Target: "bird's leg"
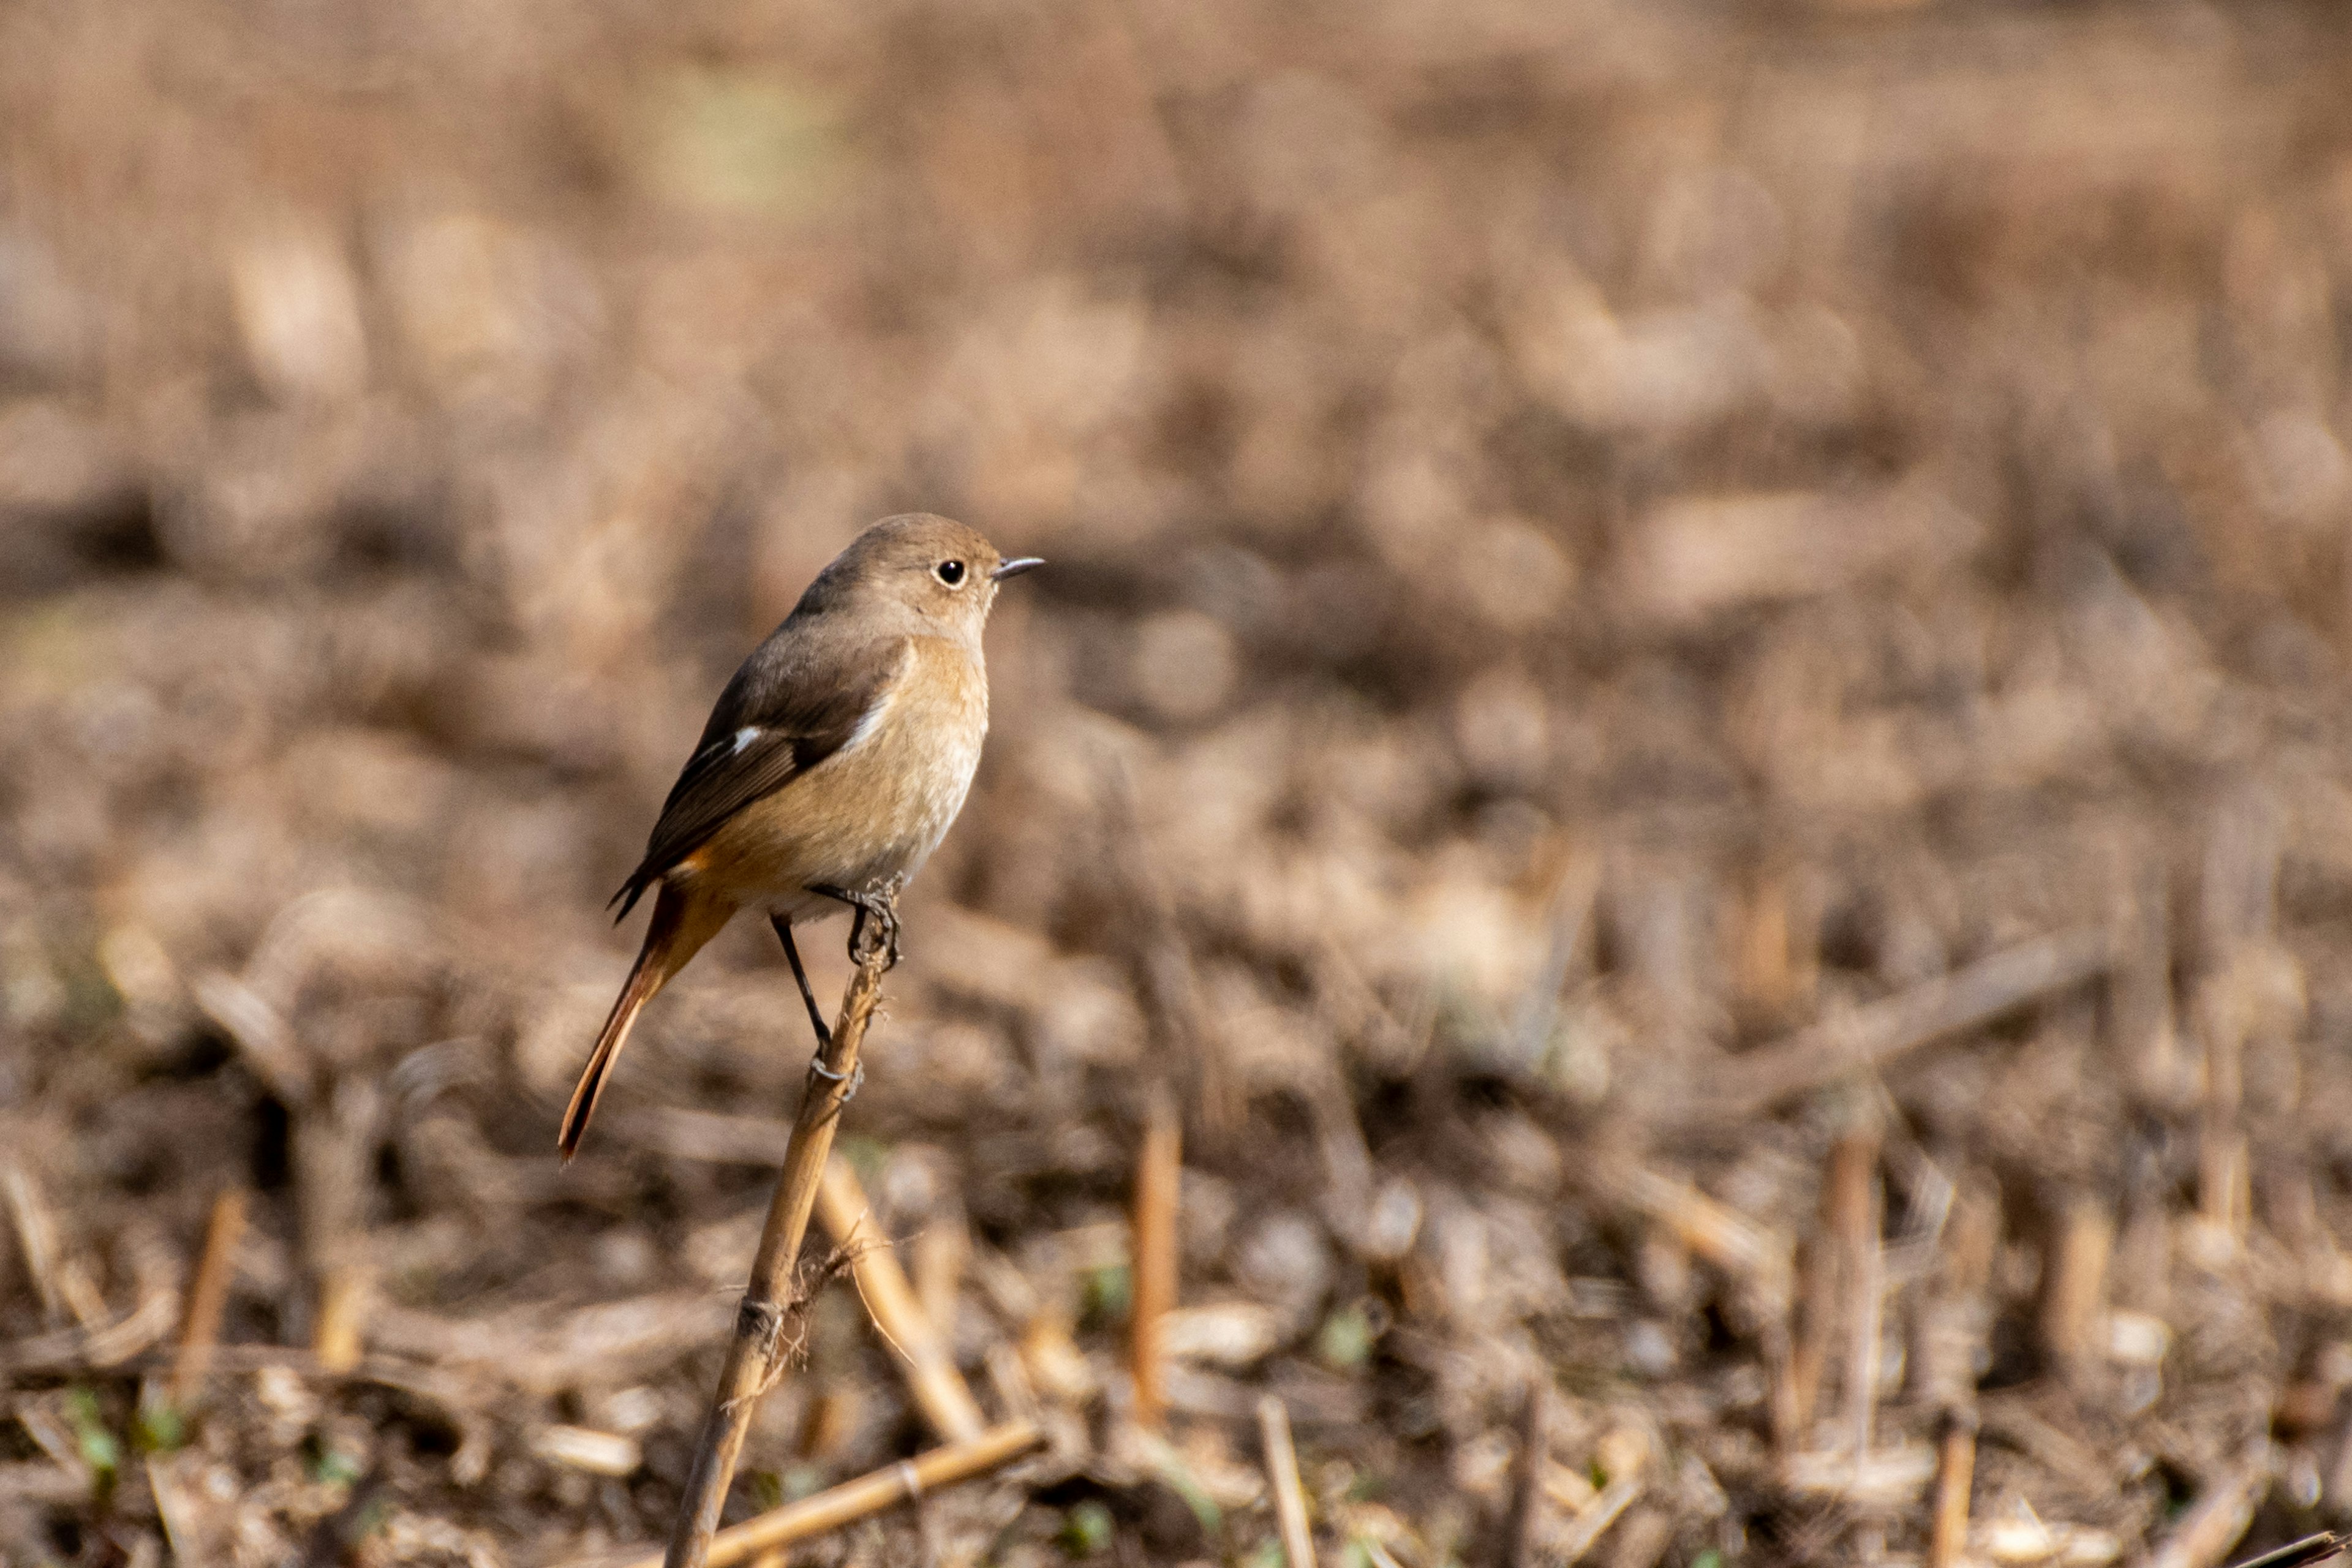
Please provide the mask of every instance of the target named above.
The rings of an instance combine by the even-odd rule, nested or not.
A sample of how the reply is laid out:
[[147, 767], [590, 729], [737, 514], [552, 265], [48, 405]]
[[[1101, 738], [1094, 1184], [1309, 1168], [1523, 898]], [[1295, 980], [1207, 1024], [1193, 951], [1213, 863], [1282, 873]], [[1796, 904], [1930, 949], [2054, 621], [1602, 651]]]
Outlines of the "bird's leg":
[[831, 1034], [814, 997], [793, 934], [789, 918], [782, 915], [772, 915], [772, 923], [780, 939], [798, 986], [821, 1049], [830, 1047]]
[[849, 906], [855, 912], [849, 942], [849, 957], [861, 965], [877, 953], [887, 954], [886, 968], [894, 966], [902, 955], [899, 922], [895, 911], [895, 898], [900, 883], [896, 879], [887, 883], [854, 891], [831, 886], [811, 885], [808, 890]]
[[833, 1033], [824, 1023], [808, 981], [787, 917], [772, 914], [772, 921], [784, 948], [819, 1043], [819, 1050], [812, 1058], [808, 1068], [813, 1075], [836, 1082], [848, 1081], [849, 1087], [841, 1099], [845, 1106], [862, 1084], [864, 1068], [861, 1062], [849, 1075], [835, 1072], [826, 1065], [825, 1057], [833, 1043]]

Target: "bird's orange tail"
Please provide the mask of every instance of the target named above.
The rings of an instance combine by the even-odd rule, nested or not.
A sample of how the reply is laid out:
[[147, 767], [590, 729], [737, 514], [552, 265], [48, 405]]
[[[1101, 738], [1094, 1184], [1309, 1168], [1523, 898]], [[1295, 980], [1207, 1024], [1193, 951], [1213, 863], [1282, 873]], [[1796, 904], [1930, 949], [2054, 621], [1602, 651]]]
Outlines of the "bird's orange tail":
[[724, 924], [733, 910], [725, 904], [682, 891], [665, 882], [660, 889], [642, 947], [628, 979], [614, 1004], [567, 1108], [559, 1138], [559, 1146], [566, 1162], [575, 1154], [612, 1067], [627, 1038], [638, 1013]]

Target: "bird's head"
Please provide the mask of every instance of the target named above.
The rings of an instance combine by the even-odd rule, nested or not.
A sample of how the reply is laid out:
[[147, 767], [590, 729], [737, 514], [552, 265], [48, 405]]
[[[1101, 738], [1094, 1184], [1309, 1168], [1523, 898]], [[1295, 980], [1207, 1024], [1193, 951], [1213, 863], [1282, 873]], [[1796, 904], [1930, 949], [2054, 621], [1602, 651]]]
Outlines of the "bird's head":
[[940, 626], [941, 631], [977, 637], [1003, 581], [1044, 563], [1036, 557], [1007, 559], [981, 533], [963, 524], [938, 515], [917, 513], [889, 517], [867, 528], [812, 584], [811, 597], [895, 605]]

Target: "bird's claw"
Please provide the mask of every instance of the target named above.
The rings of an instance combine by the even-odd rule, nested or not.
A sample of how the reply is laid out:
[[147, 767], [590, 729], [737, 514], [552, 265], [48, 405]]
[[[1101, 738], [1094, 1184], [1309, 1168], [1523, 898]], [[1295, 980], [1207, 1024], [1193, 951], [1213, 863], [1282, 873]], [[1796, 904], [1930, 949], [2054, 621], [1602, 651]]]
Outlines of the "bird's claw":
[[820, 886], [812, 889], [851, 907], [855, 912], [847, 949], [852, 962], [862, 967], [881, 957], [885, 970], [895, 966], [901, 959], [900, 924], [894, 903], [902, 881], [896, 879], [857, 891]]
[[871, 962], [878, 955], [884, 957], [884, 968], [895, 967], [902, 956], [900, 923], [892, 907], [886, 901], [878, 900], [858, 906], [858, 916], [850, 944], [851, 957], [861, 966]]

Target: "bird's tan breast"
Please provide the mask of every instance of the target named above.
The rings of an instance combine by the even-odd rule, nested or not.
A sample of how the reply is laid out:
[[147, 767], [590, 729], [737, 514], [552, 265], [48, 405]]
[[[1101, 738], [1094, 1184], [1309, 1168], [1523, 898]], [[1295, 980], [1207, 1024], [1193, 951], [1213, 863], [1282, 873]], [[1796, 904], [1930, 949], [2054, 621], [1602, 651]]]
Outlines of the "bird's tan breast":
[[696, 878], [736, 903], [776, 906], [792, 902], [811, 883], [851, 888], [919, 868], [938, 845], [964, 803], [987, 730], [988, 706], [984, 666], [968, 650], [945, 639], [916, 637], [903, 645], [902, 671], [847, 745], [781, 789], [747, 805], [687, 861]]

